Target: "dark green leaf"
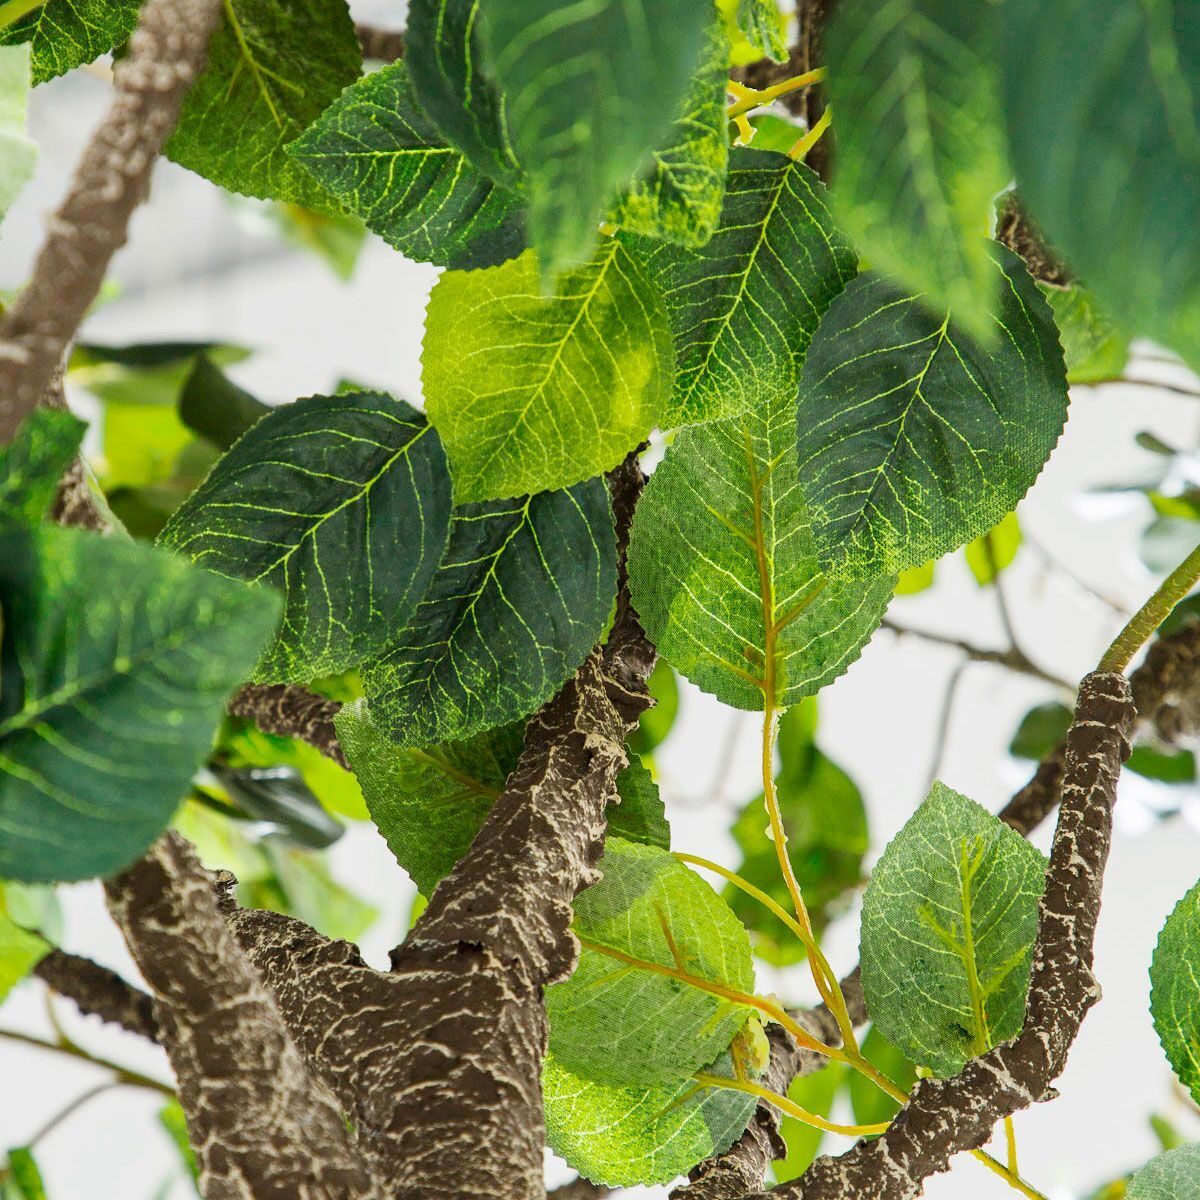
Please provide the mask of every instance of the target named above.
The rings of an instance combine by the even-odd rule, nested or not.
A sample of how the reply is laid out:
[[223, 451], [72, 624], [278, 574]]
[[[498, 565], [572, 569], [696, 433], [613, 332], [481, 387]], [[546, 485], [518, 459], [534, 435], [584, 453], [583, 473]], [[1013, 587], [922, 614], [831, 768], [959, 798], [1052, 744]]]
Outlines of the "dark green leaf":
[[609, 805], [607, 812], [609, 833], [629, 841], [658, 847], [665, 850], [670, 849], [670, 831], [658, 787], [650, 773], [636, 755], [631, 755], [629, 765], [620, 772], [617, 778], [619, 803]]
[[674, 359], [668, 323], [657, 289], [618, 240], [606, 238], [592, 262], [560, 277], [555, 295], [547, 298], [539, 290], [536, 258], [532, 252], [488, 271], [445, 272], [435, 287], [429, 303], [422, 361], [426, 411], [447, 447], [457, 502], [487, 500], [569, 486], [613, 468], [659, 423], [670, 391]]
[[711, 4], [694, 0], [607, 0], [563, 6], [559, 0], [480, 0], [482, 39], [496, 79], [505, 94], [505, 113], [515, 155], [527, 173], [530, 202], [530, 232], [545, 278], [587, 261], [596, 245], [598, 223], [656, 146], [661, 144], [694, 75], [712, 13]]
[[[301, 681], [355, 667], [377, 653], [402, 627], [433, 577], [446, 542], [450, 516], [449, 479], [437, 434], [411, 406], [380, 393], [356, 393], [333, 397], [315, 396], [270, 411], [222, 458], [200, 488], [186, 500], [164, 528], [160, 542], [219, 575], [275, 585], [287, 595], [284, 620], [278, 636], [256, 668], [255, 678], [269, 681]], [[362, 580], [362, 587], [346, 587], [346, 580]]]
[[400, 62], [373, 73], [346, 90], [309, 130], [289, 147], [289, 153], [333, 195], [390, 244], [411, 258], [456, 267], [486, 267], [519, 254], [525, 247], [523, 205], [517, 196], [500, 188], [447, 145], [414, 100], [406, 63]]
[[1196, 1048], [1200, 1041], [1200, 992], [1195, 984], [1200, 967], [1200, 883], [1183, 897], [1169, 916], [1159, 935], [1150, 970], [1152, 988], [1150, 1008], [1155, 1028], [1172, 1069], [1193, 1098], [1200, 1097], [1200, 1065], [1197, 1061]]
[[1126, 1194], [1126, 1200], [1194, 1200], [1200, 1190], [1200, 1143], [1168, 1151], [1154, 1159], [1137, 1173], [1130, 1182]]
[[86, 425], [70, 414], [61, 410], [38, 408], [21, 424], [12, 443], [0, 447], [0, 519], [18, 519], [34, 525], [47, 516], [54, 501], [61, 476], [77, 455]]
[[626, 193], [612, 214], [612, 221], [630, 233], [668, 240], [686, 246], [702, 246], [710, 239], [720, 217], [724, 195], [729, 143], [725, 102], [728, 79], [729, 40], [722, 23], [714, 19], [710, 24], [700, 66], [689, 87], [667, 143], [654, 152], [648, 170]]
[[520, 171], [507, 134], [504, 102], [495, 85], [482, 50], [479, 25], [481, 0], [410, 0], [406, 33], [407, 57], [420, 106], [448, 143], [460, 150], [479, 172], [510, 189], [520, 183]]
[[270, 593], [228, 582], [163, 553], [129, 541], [45, 526], [34, 532], [12, 530], [0, 536], [0, 607], [4, 614], [0, 716], [0, 875], [27, 881], [75, 880], [113, 872], [140, 854], [165, 827], [209, 749], [227, 697], [243, 681], [276, 622], [279, 607]]
[[797, 373], [821, 316], [857, 270], [855, 253], [832, 223], [825, 188], [808, 168], [777, 153], [737, 148], [731, 154], [724, 206], [718, 228], [706, 246], [697, 250], [630, 239], [630, 243], [662, 289], [675, 340], [678, 360], [676, 383], [663, 424], [673, 426], [733, 415], [760, 404], [765, 397], [786, 390], [794, 401]]
[[653, 475], [634, 517], [629, 554], [630, 585], [634, 604], [652, 640], [671, 665], [697, 685], [737, 708], [762, 709], [764, 691], [771, 690], [775, 702], [788, 706], [841, 674], [856, 657], [878, 624], [891, 594], [892, 578], [846, 583], [823, 580], [795, 472], [793, 396], [786, 391], [760, 396], [758, 405], [740, 416], [687, 429], [680, 434]]
[[991, 318], [1000, 285], [980, 236], [989, 225], [993, 198], [1008, 182], [995, 41], [1001, 9], [989, 0], [897, 0], [891, 4], [849, 3], [839, 5], [823, 39], [830, 99], [837, 116], [837, 179], [834, 195], [840, 220], [870, 263], [939, 310], [951, 307], [960, 326], [982, 339], [996, 336]]
[[222, 450], [227, 450], [261, 418], [270, 412], [270, 408], [233, 382], [204, 355], [200, 353], [185, 381], [178, 402], [179, 415], [184, 425]]
[[1193, 784], [1196, 780], [1196, 762], [1194, 752], [1187, 750], [1163, 751], [1151, 746], [1139, 746], [1134, 748], [1125, 765], [1126, 769], [1151, 780], [1168, 784]]
[[455, 512], [446, 554], [424, 598], [406, 628], [364, 672], [363, 679], [373, 718], [402, 746], [423, 746], [459, 740], [527, 715], [551, 697], [598, 641], [613, 606], [616, 582], [615, 536], [606, 488], [599, 479], [562, 491], [545, 492], [519, 499], [464, 506]]
[[361, 72], [361, 54], [345, 0], [227, 0], [210, 45], [207, 68], [186, 95], [177, 129], [167, 145], [167, 156], [231, 191], [262, 198], [288, 201], [318, 210], [338, 209], [322, 187], [285, 153], [285, 146], [303, 132]]
[[573, 975], [545, 991], [550, 1051], [563, 1067], [592, 1081], [613, 1085], [671, 1085], [684, 1080], [728, 1048], [752, 1010], [681, 980], [630, 964], [628, 958], [683, 971], [688, 975], [741, 992], [753, 992], [754, 980], [749, 943], [742, 925], [708, 883], [665, 850], [609, 837], [599, 867], [602, 879], [576, 897], [574, 928], [584, 947]]
[[875, 274], [861, 275], [833, 302], [812, 341], [801, 376], [799, 415], [799, 479], [810, 506], [822, 564], [840, 574], [870, 576], [918, 566], [983, 534], [1011, 511], [1035, 480], [1057, 442], [1066, 419], [1067, 393], [1062, 354], [1050, 311], [1016, 254], [993, 242], [990, 263], [1001, 290], [993, 340], [985, 347], [962, 330], [948, 312], [934, 313]]
[[[1149, 336], [1200, 365], [1200, 88], [1200, 8], [1186, 0], [1131, 5], [1124, 0], [1017, 0], [1004, 8], [1004, 96], [1011, 152], [1021, 195], [1049, 239], [1093, 290], [1100, 303], [1131, 332]], [[1120, 95], [1120, 105], [1100, 103], [1097, 98]]]
[[870, 1016], [883, 1035], [911, 1060], [945, 1077], [958, 1073], [969, 1059], [1016, 1035], [1022, 1027], [1046, 861], [1024, 838], [969, 799], [935, 782], [929, 796], [887, 848], [871, 874], [864, 897], [861, 939], [862, 982]]
[[1072, 720], [1072, 710], [1060, 702], [1048, 702], [1034, 707], [1025, 714], [1009, 746], [1009, 752], [1016, 757], [1037, 761], [1046, 757], [1065, 736]]
[[50, 0], [0, 31], [0, 44], [30, 42], [34, 83], [40, 83], [90, 62], [125, 42], [134, 29], [140, 8], [138, 0]]

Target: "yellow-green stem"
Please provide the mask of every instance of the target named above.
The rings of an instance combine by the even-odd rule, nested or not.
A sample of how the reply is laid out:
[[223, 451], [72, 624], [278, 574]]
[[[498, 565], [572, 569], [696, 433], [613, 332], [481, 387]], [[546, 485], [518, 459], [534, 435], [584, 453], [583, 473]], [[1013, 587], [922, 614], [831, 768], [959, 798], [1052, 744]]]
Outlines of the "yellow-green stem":
[[47, 0], [7, 0], [0, 4], [0, 31], [14, 24], [34, 10], [42, 6]]
[[832, 106], [828, 105], [824, 110], [812, 128], [797, 141], [788, 152], [788, 157], [795, 161], [802, 161], [807, 154], [829, 128], [832, 120]]
[[789, 93], [822, 81], [827, 73], [824, 68], [818, 68], [783, 81], [765, 89], [751, 89], [739, 84], [735, 89], [740, 98], [727, 111], [728, 118], [733, 119], [756, 108], [769, 104]]
[[831, 1122], [803, 1108], [788, 1098], [752, 1081], [732, 1079], [698, 1072], [694, 1077], [698, 1082], [706, 1086], [740, 1091], [763, 1100], [804, 1124], [823, 1131], [851, 1137], [875, 1136], [887, 1130], [887, 1123], [866, 1125], [842, 1125]]

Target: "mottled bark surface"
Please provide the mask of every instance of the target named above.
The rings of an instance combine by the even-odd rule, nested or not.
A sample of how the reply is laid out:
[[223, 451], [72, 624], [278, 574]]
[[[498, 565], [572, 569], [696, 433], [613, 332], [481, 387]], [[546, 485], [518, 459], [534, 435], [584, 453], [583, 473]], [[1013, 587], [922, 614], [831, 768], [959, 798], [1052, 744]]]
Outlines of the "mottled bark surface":
[[231, 715], [251, 720], [264, 732], [280, 736], [294, 737], [306, 742], [348, 770], [348, 763], [338, 741], [333, 721], [341, 707], [340, 702], [315, 694], [300, 686], [247, 684], [235, 694], [227, 707]]
[[403, 57], [405, 52], [405, 35], [403, 31], [380, 28], [358, 22], [355, 28], [364, 59], [387, 63], [392, 63]]
[[219, 912], [210, 877], [185, 840], [167, 833], [141, 860], [105, 884], [109, 907], [152, 994], [160, 1039], [171, 1061], [200, 1169], [200, 1187], [205, 1200], [375, 1200], [380, 1196], [348, 1136], [341, 1111], [326, 1088], [314, 1079], [286, 1028], [275, 1001]]
[[112, 101], [104, 119], [85, 149], [66, 199], [52, 218], [29, 283], [0, 323], [0, 445], [9, 441], [23, 418], [43, 399], [83, 316], [97, 296], [112, 255], [125, 243], [130, 215], [146, 195], [154, 162], [176, 123], [184, 94], [205, 65], [209, 37], [220, 12], [220, 0], [147, 0], [126, 55], [116, 66]]
[[73, 1001], [82, 1014], [98, 1016], [102, 1020], [149, 1039], [158, 1040], [158, 1023], [154, 1013], [152, 998], [115, 972], [85, 957], [54, 949], [39, 962], [33, 971], [54, 993]]

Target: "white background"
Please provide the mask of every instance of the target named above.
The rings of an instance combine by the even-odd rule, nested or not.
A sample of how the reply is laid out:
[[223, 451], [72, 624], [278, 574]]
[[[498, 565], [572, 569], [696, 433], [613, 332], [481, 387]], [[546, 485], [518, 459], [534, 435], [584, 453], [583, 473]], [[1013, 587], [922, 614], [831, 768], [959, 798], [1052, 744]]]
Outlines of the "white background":
[[[164, 163], [156, 173], [153, 201], [134, 220], [131, 244], [115, 262], [120, 294], [89, 319], [85, 335], [93, 340], [225, 339], [256, 348], [255, 356], [232, 372], [240, 382], [274, 403], [323, 390], [346, 374], [419, 403], [422, 314], [436, 271], [407, 261], [377, 241], [368, 245], [352, 283], [342, 284], [315, 258], [281, 248], [252, 211], [235, 209], [213, 186]], [[1177, 1096], [1149, 1021], [1147, 968], [1157, 931], [1172, 905], [1200, 876], [1200, 841], [1185, 817], [1155, 822], [1144, 802], [1159, 800], [1135, 779], [1126, 779], [1118, 812], [1120, 828], [1107, 878], [1097, 966], [1106, 999], [1089, 1017], [1061, 1085], [1062, 1099], [1017, 1118], [1023, 1171], [1054, 1199], [1076, 1195], [1145, 1159], [1156, 1147], [1145, 1120], [1151, 1111], [1166, 1112], [1198, 1137], [1200, 1129]], [[1133, 553], [1146, 513], [1135, 505], [1099, 516], [1080, 500], [1088, 485], [1139, 475], [1153, 460], [1132, 441], [1144, 428], [1177, 445], [1195, 445], [1199, 402], [1142, 389], [1076, 389], [1068, 430], [1037, 487], [1019, 510], [1025, 531], [1052, 560], [1130, 607], [1153, 585]], [[850, 673], [822, 694], [821, 743], [863, 786], [877, 848], [903, 823], [924, 792], [945, 685], [959, 660], [956, 652], [880, 633]], [[739, 858], [727, 834], [731, 816], [757, 789], [755, 724], [688, 688], [676, 730], [659, 755], [676, 846], [735, 865]], [[52, 1200], [148, 1200], [177, 1167], [174, 1154], [154, 1120], [155, 1098], [122, 1090], [94, 1101], [40, 1146]], [[960, 686], [940, 778], [994, 809], [1028, 774], [1004, 752], [1019, 715], [1054, 689], [986, 665], [974, 665]], [[106, 104], [104, 80], [80, 73], [37, 90], [31, 131], [44, 148], [38, 176], [0, 229], [0, 287], [19, 287], [78, 150]], [[1019, 637], [1032, 658], [1058, 675], [1074, 680], [1091, 666], [1120, 621], [1028, 545], [1005, 577]], [[20, 1144], [67, 1100], [105, 1078], [96, 1068], [0, 1041], [0, 1148]], [[359, 826], [334, 849], [334, 869], [385, 913], [366, 940], [367, 955], [381, 966], [403, 927], [413, 889], [372, 829]], [[999, 646], [1003, 637], [991, 593], [978, 589], [957, 557], [940, 565], [934, 591], [893, 604], [894, 620]], [[65, 888], [68, 946], [133, 974], [93, 885]], [[168, 1079], [160, 1054], [137, 1040], [78, 1019], [63, 1004], [59, 1009], [71, 1032], [90, 1049]], [[968, 1159], [926, 1189], [930, 1197], [986, 1200], [1014, 1194]], [[0, 1027], [47, 1035], [43, 988], [22, 986], [0, 1012]], [[835, 966], [848, 968], [856, 957], [853, 915], [830, 935]], [[808, 997], [802, 968], [782, 978], [764, 972], [762, 986], [800, 1001]], [[381, 0], [356, 10], [402, 25], [400, 8]], [[1142, 363], [1137, 373], [1188, 381], [1180, 370]], [[641, 1189], [632, 1196], [665, 1196], [666, 1189]], [[555, 1181], [569, 1174], [552, 1162]]]

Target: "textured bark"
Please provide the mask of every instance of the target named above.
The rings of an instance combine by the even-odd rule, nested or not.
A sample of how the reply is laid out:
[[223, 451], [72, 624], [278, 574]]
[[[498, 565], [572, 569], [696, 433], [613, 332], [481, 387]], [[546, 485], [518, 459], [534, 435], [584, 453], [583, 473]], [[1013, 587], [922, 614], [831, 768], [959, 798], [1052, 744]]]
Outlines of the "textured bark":
[[105, 884], [109, 906], [152, 993], [161, 1039], [176, 1074], [191, 1141], [199, 1162], [201, 1191], [206, 1200], [372, 1200], [379, 1195], [358, 1154], [350, 1144], [341, 1113], [326, 1089], [314, 1079], [286, 1028], [274, 1000], [218, 911], [210, 877], [183, 838], [167, 833], [141, 860]]
[[[797, 64], [799, 73], [805, 73], [824, 65], [822, 45], [824, 30], [832, 14], [836, 0], [798, 0], [796, 7], [798, 26]], [[823, 114], [826, 106], [823, 89], [819, 85], [806, 88], [786, 98], [785, 103], [790, 111], [803, 117], [807, 128], [812, 129]], [[804, 162], [825, 182], [829, 184], [832, 173], [835, 130], [831, 128], [808, 152]]]
[[1152, 644], [1142, 664], [1131, 676], [1131, 685], [1140, 723], [1150, 726], [1165, 743], [1174, 744], [1200, 732], [1200, 622], [1192, 622]]
[[403, 57], [405, 52], [405, 35], [403, 31], [383, 29], [358, 22], [355, 28], [364, 59], [387, 63], [392, 63]]
[[344, 768], [350, 768], [338, 741], [333, 721], [341, 707], [341, 703], [316, 694], [298, 685], [267, 685], [249, 684], [242, 687], [234, 696], [227, 707], [231, 715], [251, 720], [265, 733], [297, 738], [309, 744]]
[[1049, 247], [1042, 235], [1025, 212], [1017, 195], [1009, 191], [1001, 200], [997, 220], [996, 239], [1011, 249], [1023, 259], [1034, 278], [1055, 287], [1068, 287], [1072, 282], [1070, 271], [1057, 253]]
[[159, 1031], [151, 997], [127, 981], [117, 973], [87, 958], [54, 949], [40, 961], [34, 972], [54, 993], [73, 1001], [82, 1014], [98, 1016], [104, 1021], [151, 1040], [157, 1040]]
[[547, 1200], [599, 1200], [612, 1194], [609, 1188], [595, 1184], [582, 1177], [547, 1192]]
[[8, 443], [21, 421], [43, 398], [85, 313], [97, 296], [112, 255], [125, 243], [130, 216], [147, 193], [153, 164], [176, 123], [184, 94], [205, 65], [209, 37], [220, 11], [220, 0], [148, 0], [129, 44], [129, 53], [116, 65], [112, 101], [104, 119], [85, 149], [66, 199], [53, 217], [29, 283], [0, 323], [0, 444]]
[[770, 1192], [774, 1200], [843, 1200], [864, 1195], [876, 1200], [911, 1200], [922, 1192], [924, 1179], [947, 1168], [952, 1155], [984, 1145], [997, 1122], [1019, 1109], [1053, 1096], [1051, 1085], [1063, 1069], [1085, 1014], [1101, 995], [1092, 970], [1094, 937], [1099, 912], [1103, 876], [1111, 840], [1111, 820], [1121, 762], [1128, 755], [1135, 713], [1129, 683], [1119, 674], [1093, 673], [1081, 682], [1073, 726], [1067, 735], [1061, 806], [1039, 917], [1025, 1025], [1019, 1037], [968, 1063], [960, 1074], [948, 1080], [919, 1080], [910, 1100], [886, 1132], [873, 1142], [861, 1142], [840, 1158], [820, 1158], [802, 1178]]

